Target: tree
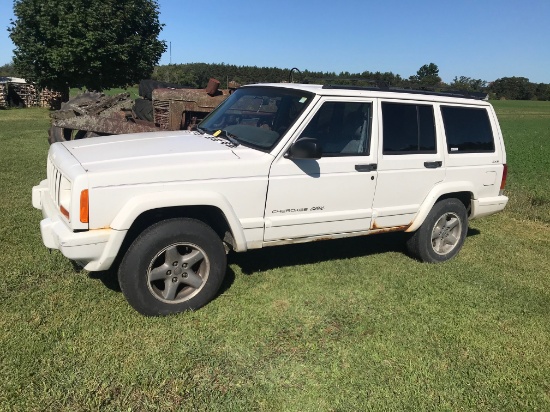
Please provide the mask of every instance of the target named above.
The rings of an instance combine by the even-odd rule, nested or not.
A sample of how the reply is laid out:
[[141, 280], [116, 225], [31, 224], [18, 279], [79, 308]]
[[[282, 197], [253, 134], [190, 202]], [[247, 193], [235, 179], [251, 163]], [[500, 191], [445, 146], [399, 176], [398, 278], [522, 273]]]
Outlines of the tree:
[[540, 83], [536, 85], [535, 94], [535, 96], [537, 100], [542, 100], [546, 101], [550, 100], [550, 84]]
[[449, 87], [453, 89], [469, 91], [480, 92], [487, 87], [487, 82], [483, 80], [479, 79], [475, 79], [468, 77], [464, 76], [456, 77], [456, 75]]
[[490, 91], [496, 94], [497, 98], [511, 100], [529, 100], [535, 98], [535, 85], [529, 81], [529, 79], [522, 77], [506, 77], [495, 80], [490, 87]]
[[14, 66], [13, 62], [6, 64], [2, 66], [0, 66], [0, 77], [19, 77], [19, 76]]
[[14, 64], [20, 75], [40, 86], [68, 93], [69, 87], [86, 88], [99, 91], [104, 89], [127, 86], [149, 76], [166, 48], [165, 42], [157, 39], [162, 27], [158, 18], [158, 3], [154, 0], [14, 0], [14, 13], [16, 18], [8, 29], [11, 38], [16, 47], [14, 51]]
[[442, 80], [439, 76], [439, 70], [437, 65], [433, 63], [422, 65], [415, 76], [410, 76], [409, 80], [414, 83], [419, 83], [420, 86], [427, 87], [433, 87], [438, 85]]

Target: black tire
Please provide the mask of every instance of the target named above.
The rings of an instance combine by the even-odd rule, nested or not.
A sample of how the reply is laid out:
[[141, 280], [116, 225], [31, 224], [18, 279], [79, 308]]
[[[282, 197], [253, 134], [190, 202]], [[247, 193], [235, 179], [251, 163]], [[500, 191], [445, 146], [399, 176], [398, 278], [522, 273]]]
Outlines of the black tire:
[[96, 133], [83, 130], [76, 130], [58, 127], [59, 126], [51, 126], [48, 133], [48, 141], [50, 145], [56, 142], [63, 142], [72, 140], [76, 140], [90, 137], [99, 136]]
[[466, 209], [464, 205], [460, 200], [453, 198], [437, 201], [421, 226], [407, 241], [407, 249], [412, 256], [423, 262], [434, 263], [446, 261], [454, 257], [460, 250], [465, 240], [468, 228], [468, 218]]
[[120, 287], [125, 297], [132, 307], [142, 314], [148, 316], [168, 315], [188, 310], [195, 310], [205, 305], [213, 299], [221, 286], [226, 270], [227, 261], [224, 247], [220, 238], [208, 225], [195, 219], [177, 218], [162, 221], [146, 229], [130, 246], [125, 254], [119, 267], [118, 276]]
[[135, 100], [134, 107], [134, 111], [136, 115], [139, 119], [148, 121], [153, 122], [153, 108], [152, 101], [150, 100], [139, 98]]
[[51, 126], [48, 132], [49, 136], [48, 140], [50, 144], [52, 144], [56, 142], [63, 142], [71, 140], [73, 140], [73, 131], [72, 129], [68, 129], [56, 126]]

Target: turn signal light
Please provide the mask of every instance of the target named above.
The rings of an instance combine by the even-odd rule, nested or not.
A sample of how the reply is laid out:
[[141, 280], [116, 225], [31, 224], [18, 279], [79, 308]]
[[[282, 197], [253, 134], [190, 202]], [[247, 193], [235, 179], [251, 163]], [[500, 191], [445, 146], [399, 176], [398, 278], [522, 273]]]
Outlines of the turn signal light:
[[67, 209], [61, 205], [60, 206], [60, 211], [69, 221], [70, 217], [69, 213]]
[[89, 194], [88, 189], [81, 191], [80, 200], [80, 222], [83, 223], [89, 223]]

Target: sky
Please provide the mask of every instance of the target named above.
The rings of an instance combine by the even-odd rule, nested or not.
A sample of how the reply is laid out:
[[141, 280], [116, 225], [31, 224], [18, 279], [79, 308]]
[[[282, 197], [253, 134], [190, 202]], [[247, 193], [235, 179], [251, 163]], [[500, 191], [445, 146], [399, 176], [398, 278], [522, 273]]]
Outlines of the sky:
[[[337, 73], [345, 71], [352, 73], [390, 71], [405, 78], [415, 74], [422, 65], [434, 62], [439, 68], [439, 74], [445, 82], [451, 82], [456, 75], [491, 81], [504, 77], [525, 77], [535, 83], [550, 83], [550, 0], [376, 0], [343, 0], [329, 2], [325, 0], [234, 0], [230, 1], [214, 0], [191, 1], [185, 0], [159, 0], [160, 21], [165, 25], [160, 37], [169, 47], [159, 63], [222, 63], [243, 66], [273, 67]], [[6, 29], [13, 18], [13, 0], [0, 0], [0, 66], [11, 61], [14, 47]]]

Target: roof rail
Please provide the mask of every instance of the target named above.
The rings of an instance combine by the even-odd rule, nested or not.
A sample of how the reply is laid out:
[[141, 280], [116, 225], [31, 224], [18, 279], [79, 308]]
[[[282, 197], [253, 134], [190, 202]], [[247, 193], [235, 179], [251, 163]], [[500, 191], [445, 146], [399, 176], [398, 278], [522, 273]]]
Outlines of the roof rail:
[[441, 96], [454, 97], [458, 97], [479, 100], [488, 100], [488, 94], [481, 92], [471, 92], [463, 90], [448, 90], [442, 89], [439, 91], [429, 90], [425, 88], [414, 89], [410, 89], [390, 87], [384, 82], [379, 83], [375, 81], [371, 81], [376, 83], [377, 87], [352, 86], [331, 84], [323, 85], [323, 89], [357, 90], [378, 91], [387, 91], [397, 93], [406, 93]]

